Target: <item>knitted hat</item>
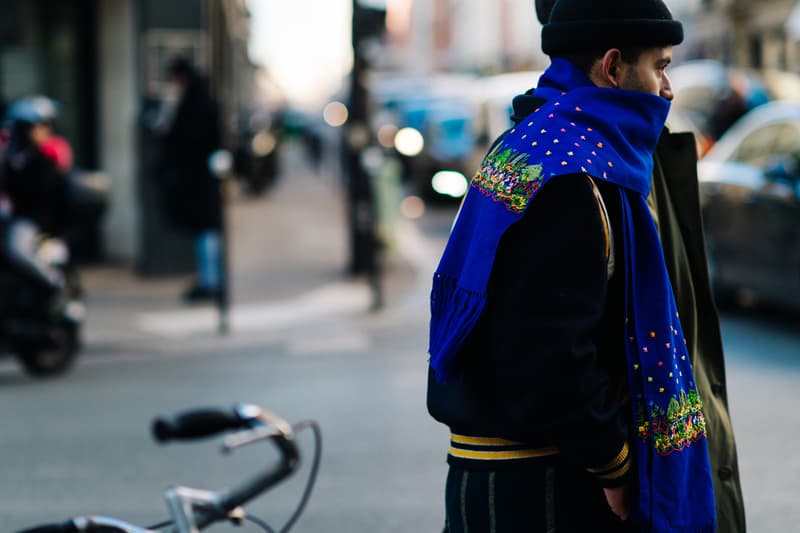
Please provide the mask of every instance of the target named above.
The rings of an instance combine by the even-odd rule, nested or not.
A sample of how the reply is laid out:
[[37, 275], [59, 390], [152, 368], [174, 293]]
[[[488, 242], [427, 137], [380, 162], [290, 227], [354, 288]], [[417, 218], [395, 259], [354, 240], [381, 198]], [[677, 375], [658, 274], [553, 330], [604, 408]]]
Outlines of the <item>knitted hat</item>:
[[550, 56], [557, 56], [561, 54], [590, 51], [602, 48], [633, 46], [662, 46], [679, 44], [683, 39], [683, 31], [681, 23], [674, 20], [667, 6], [660, 0], [557, 0], [551, 11], [549, 20], [542, 30], [542, 50]]
[[543, 25], [547, 23], [552, 9], [554, 4], [556, 0], [535, 0], [535, 5], [538, 21]]

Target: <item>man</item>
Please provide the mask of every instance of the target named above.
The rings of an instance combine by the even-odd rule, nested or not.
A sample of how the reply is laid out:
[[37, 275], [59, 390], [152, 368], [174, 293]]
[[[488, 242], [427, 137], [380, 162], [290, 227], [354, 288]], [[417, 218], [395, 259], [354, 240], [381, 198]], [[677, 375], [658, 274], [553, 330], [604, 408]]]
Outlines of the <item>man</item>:
[[533, 96], [538, 100], [526, 117], [514, 106], [519, 123], [497, 141], [472, 183], [433, 281], [428, 410], [452, 430], [446, 497], [448, 531], [714, 531], [714, 501], [705, 437], [705, 424], [689, 355], [655, 227], [647, 205], [655, 151], [672, 94], [665, 70], [671, 59], [671, 46], [682, 41], [682, 29], [660, 0], [559, 0], [542, 32], [543, 50], [554, 59]]
[[154, 127], [161, 140], [158, 180], [164, 213], [168, 221], [177, 229], [191, 234], [194, 238], [197, 269], [197, 280], [186, 291], [183, 296], [188, 303], [220, 298], [222, 286], [222, 200], [218, 181], [209, 169], [208, 161], [211, 154], [221, 146], [221, 131], [217, 104], [211, 96], [207, 82], [188, 59], [180, 57], [172, 61], [168, 68], [169, 82], [169, 95]]
[[[708, 428], [708, 442], [715, 492], [718, 533], [742, 533], [746, 530], [744, 506], [740, 482], [735, 440], [727, 404], [725, 368], [719, 320], [709, 281], [697, 185], [697, 153], [692, 135], [687, 133], [674, 134], [665, 129], [656, 148], [653, 182], [648, 201], [658, 228], [668, 270], [681, 316], [683, 328], [689, 343], [699, 393], [704, 403], [703, 410]], [[536, 0], [537, 15], [542, 25], [547, 23], [554, 2], [546, 0]]]

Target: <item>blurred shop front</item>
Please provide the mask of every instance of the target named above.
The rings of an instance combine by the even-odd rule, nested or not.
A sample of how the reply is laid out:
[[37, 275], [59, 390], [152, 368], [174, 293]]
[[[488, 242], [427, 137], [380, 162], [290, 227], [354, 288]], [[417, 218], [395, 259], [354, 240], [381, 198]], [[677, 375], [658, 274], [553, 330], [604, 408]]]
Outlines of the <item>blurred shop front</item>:
[[56, 2], [41, 0], [4, 0], [0, 5], [0, 104], [4, 107], [13, 100], [34, 94], [44, 94], [57, 100], [61, 105], [58, 129], [72, 144], [76, 165], [87, 168], [95, 168], [97, 163], [96, 139], [96, 46], [94, 40], [96, 29], [96, 9], [93, 2], [77, 0], [63, 0]]
[[157, 275], [189, 272], [193, 267], [191, 244], [186, 236], [175, 233], [160, 219], [153, 195], [153, 149], [143, 129], [143, 117], [148, 107], [156, 104], [163, 93], [166, 64], [177, 55], [190, 56], [203, 71], [211, 74], [212, 86], [227, 119], [248, 99], [247, 90], [252, 74], [246, 51], [249, 23], [245, 0], [1, 0], [0, 5], [0, 110], [16, 99], [36, 93], [55, 98], [61, 108], [55, 129], [72, 144], [76, 169], [90, 170], [95, 177], [102, 176], [107, 184], [108, 208], [102, 223], [102, 260], [132, 264], [141, 275]]

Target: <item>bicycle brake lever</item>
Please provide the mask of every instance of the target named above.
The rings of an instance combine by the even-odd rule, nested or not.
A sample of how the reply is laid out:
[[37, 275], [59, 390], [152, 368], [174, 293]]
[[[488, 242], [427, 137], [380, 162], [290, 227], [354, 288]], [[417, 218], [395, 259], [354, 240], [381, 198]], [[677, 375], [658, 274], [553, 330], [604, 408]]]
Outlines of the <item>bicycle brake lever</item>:
[[293, 434], [292, 426], [285, 420], [275, 415], [264, 409], [262, 409], [258, 418], [266, 426], [274, 428], [285, 438], [291, 438]]
[[228, 436], [223, 440], [222, 449], [222, 453], [229, 453], [236, 449], [258, 441], [264, 440], [276, 437], [285, 437], [284, 433], [278, 429], [267, 426], [263, 426], [240, 432]]
[[287, 421], [277, 416], [258, 405], [241, 403], [233, 407], [239, 417], [243, 420], [256, 421], [264, 425], [273, 427], [281, 433], [284, 437], [290, 438], [293, 432], [292, 427]]

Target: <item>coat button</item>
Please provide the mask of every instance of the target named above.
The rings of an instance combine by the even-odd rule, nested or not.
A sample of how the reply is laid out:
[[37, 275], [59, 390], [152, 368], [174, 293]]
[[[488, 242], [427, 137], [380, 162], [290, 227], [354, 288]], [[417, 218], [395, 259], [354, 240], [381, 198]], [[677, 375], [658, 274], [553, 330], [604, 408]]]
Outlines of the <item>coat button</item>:
[[711, 389], [714, 396], [718, 397], [718, 398], [722, 396], [724, 391], [723, 385], [719, 383], [714, 383], [716, 384], [712, 384]]
[[718, 468], [718, 475], [719, 479], [723, 481], [727, 481], [731, 479], [733, 475], [733, 472], [731, 468], [726, 466], [725, 466]]

